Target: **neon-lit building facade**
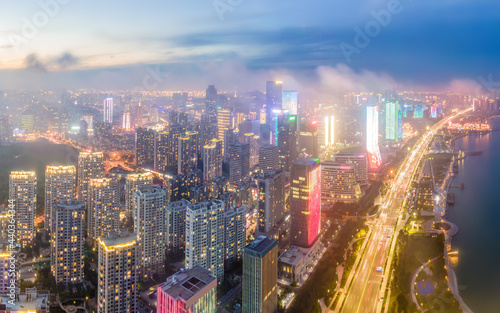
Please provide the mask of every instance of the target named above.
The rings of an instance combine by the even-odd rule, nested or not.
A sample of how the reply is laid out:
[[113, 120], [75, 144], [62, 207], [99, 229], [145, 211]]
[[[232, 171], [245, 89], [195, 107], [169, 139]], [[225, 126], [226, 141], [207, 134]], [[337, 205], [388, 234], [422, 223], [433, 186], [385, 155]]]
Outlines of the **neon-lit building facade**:
[[317, 239], [320, 232], [321, 216], [321, 175], [320, 160], [316, 158], [303, 158], [293, 163], [291, 170], [291, 199], [290, 203], [291, 221], [291, 245], [303, 247], [311, 247]]
[[157, 313], [215, 313], [216, 305], [216, 298], [217, 280], [210, 271], [198, 265], [188, 270], [182, 270], [169, 277], [165, 283], [159, 285], [157, 293]]
[[322, 135], [324, 134], [324, 139], [321, 135], [321, 137], [323, 140], [322, 144], [325, 148], [328, 147], [333, 146], [335, 142], [335, 120], [333, 115], [329, 116], [324, 117], [324, 120], [322, 125], [323, 127], [321, 134]]
[[437, 116], [437, 107], [436, 105], [432, 105], [431, 108], [431, 118], [436, 118]]
[[104, 114], [103, 116], [103, 120], [105, 123], [109, 123], [112, 124], [113, 122], [113, 109], [114, 105], [113, 102], [113, 98], [107, 98], [104, 100], [103, 107]]
[[298, 109], [298, 103], [297, 92], [295, 91], [283, 91], [282, 94], [282, 108], [289, 111], [291, 115], [297, 115]]
[[387, 101], [385, 108], [385, 139], [389, 140], [393, 140], [397, 141], [399, 136], [399, 119], [400, 113], [398, 101]]
[[366, 143], [366, 149], [368, 157], [369, 166], [370, 170], [375, 170], [379, 168], [382, 163], [381, 155], [378, 141], [379, 127], [378, 106], [374, 105], [369, 105], [371, 106], [367, 106], [367, 120]]

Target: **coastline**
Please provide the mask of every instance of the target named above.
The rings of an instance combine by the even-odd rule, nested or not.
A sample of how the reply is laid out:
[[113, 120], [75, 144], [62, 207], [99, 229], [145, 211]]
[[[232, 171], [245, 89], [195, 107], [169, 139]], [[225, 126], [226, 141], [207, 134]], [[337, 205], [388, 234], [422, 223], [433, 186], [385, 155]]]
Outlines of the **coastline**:
[[[446, 177], [445, 188], [443, 188], [444, 199], [440, 200], [444, 202], [444, 211], [441, 217], [442, 222], [447, 224], [451, 227], [448, 231], [444, 231], [445, 239], [445, 253], [444, 253], [446, 268], [449, 280], [447, 281], [449, 290], [452, 292], [455, 298], [460, 304], [461, 309], [465, 312], [470, 313], [474, 313], [467, 305], [461, 296], [458, 288], [457, 277], [452, 265], [451, 260], [448, 253], [452, 251], [452, 239], [459, 231], [459, 227], [452, 222], [446, 219], [446, 214], [448, 210], [448, 205], [446, 202], [450, 187], [456, 176], [451, 169], [450, 174]], [[452, 144], [454, 145], [456, 139], [468, 136], [471, 136], [471, 134], [457, 137], [452, 140]], [[452, 168], [456, 161], [454, 157], [450, 165], [450, 169]], [[487, 133], [492, 131], [488, 131]]]

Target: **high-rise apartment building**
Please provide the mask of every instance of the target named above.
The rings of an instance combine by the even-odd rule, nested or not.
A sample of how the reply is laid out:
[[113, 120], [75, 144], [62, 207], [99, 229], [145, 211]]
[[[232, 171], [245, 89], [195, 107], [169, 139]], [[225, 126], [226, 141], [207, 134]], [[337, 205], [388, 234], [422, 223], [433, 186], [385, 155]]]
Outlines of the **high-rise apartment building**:
[[88, 186], [90, 179], [96, 179], [103, 178], [105, 173], [103, 160], [104, 160], [102, 152], [80, 152], [78, 159], [78, 201], [87, 203], [87, 192]]
[[185, 262], [186, 268], [192, 268], [199, 264], [213, 273], [221, 283], [224, 276], [224, 247], [225, 243], [224, 220], [224, 203], [219, 200], [213, 200], [188, 206], [186, 213], [186, 233]]
[[245, 247], [243, 257], [242, 297], [242, 313], [274, 313], [277, 309], [277, 290], [278, 262], [278, 241], [268, 237], [260, 236]]
[[183, 135], [178, 138], [178, 174], [186, 175], [190, 170], [196, 169], [197, 165], [198, 151], [198, 132], [188, 131]]
[[213, 139], [210, 144], [203, 146], [203, 156], [202, 154], [203, 162], [203, 179], [205, 183], [209, 183], [216, 177], [222, 175], [222, 163], [223, 159], [222, 152], [222, 148], [223, 144], [221, 139]]
[[17, 270], [18, 268], [13, 272], [11, 270], [10, 272], [11, 266], [20, 266], [16, 253], [12, 253], [0, 252], [0, 294], [8, 294], [12, 288], [11, 280], [14, 280], [14, 286], [19, 287], [20, 270]]
[[253, 134], [255, 133], [247, 133], [243, 135], [244, 141], [244, 142], [249, 143], [250, 147], [250, 157], [249, 168], [252, 170], [258, 166], [259, 162], [259, 143], [260, 137]]
[[[209, 122], [209, 119], [208, 114], [204, 114], [201, 119], [201, 121], [197, 128], [198, 130], [199, 135], [198, 140], [198, 151], [202, 153], [204, 145], [209, 145], [213, 139], [217, 139], [218, 137], [218, 132], [217, 125], [214, 123]], [[222, 139], [221, 142], [223, 142]]]
[[37, 192], [37, 180], [35, 172], [19, 171], [14, 171], [10, 173], [9, 182], [9, 200], [14, 200], [13, 205], [14, 205], [17, 237], [17, 241], [21, 246], [22, 248], [29, 247], [33, 245], [36, 233], [35, 224]]
[[56, 204], [53, 219], [54, 226], [51, 243], [51, 265], [52, 273], [57, 284], [63, 284], [67, 285], [72, 284], [82, 283], [84, 279], [84, 252], [85, 230], [85, 204], [74, 199], [67, 202], [60, 202]]
[[229, 167], [230, 171], [229, 182], [232, 184], [236, 184], [244, 179], [249, 175], [250, 163], [250, 143], [236, 143], [229, 146]]
[[351, 164], [344, 164], [331, 161], [326, 161], [321, 163], [321, 203], [336, 202], [355, 202], [360, 194], [361, 192], [359, 185], [356, 183], [355, 170], [355, 166]]
[[246, 244], [246, 214], [247, 208], [245, 204], [241, 206], [234, 206], [231, 208], [226, 208], [224, 215], [225, 241], [225, 257], [224, 255], [225, 263], [225, 267], [229, 268], [234, 262], [241, 260], [244, 248]]
[[98, 313], [133, 313], [138, 312], [137, 300], [138, 298], [138, 261], [137, 238], [136, 234], [124, 231], [112, 232], [106, 236], [99, 238], [98, 245], [98, 287], [97, 299]]
[[67, 202], [73, 199], [76, 199], [76, 168], [72, 165], [70, 166], [47, 166], [45, 173], [45, 229], [52, 231], [52, 216], [54, 215], [55, 205], [58, 202]]
[[137, 235], [138, 248], [139, 254], [139, 271], [141, 280], [147, 280], [151, 278], [156, 274], [160, 274], [164, 272], [164, 264], [167, 240], [166, 235], [166, 223], [165, 219], [166, 213], [166, 191], [158, 188], [152, 188], [148, 190], [138, 191], [134, 192], [134, 231]]
[[216, 307], [217, 280], [212, 272], [200, 266], [195, 266], [188, 270], [183, 269], [168, 278], [166, 282], [158, 286], [157, 293], [157, 313], [216, 313]]
[[98, 237], [106, 236], [109, 232], [118, 230], [120, 223], [119, 217], [120, 213], [120, 192], [118, 179], [110, 178], [102, 178], [98, 179], [91, 179], [88, 186], [87, 205], [87, 225], [88, 237], [93, 241], [97, 241]]
[[262, 233], [274, 233], [274, 229], [282, 220], [285, 216], [285, 177], [284, 172], [279, 170], [280, 171], [269, 171], [260, 175], [257, 180], [257, 190], [258, 194], [257, 203], [257, 210], [258, 214], [257, 225], [258, 231]]
[[125, 198], [126, 214], [127, 218], [132, 218], [133, 214], [134, 196], [134, 192], [140, 190], [144, 190], [149, 189], [153, 187], [153, 176], [151, 172], [141, 173], [131, 174], [127, 175], [125, 183]]
[[182, 200], [178, 201], [167, 203], [166, 210], [166, 215], [167, 249], [169, 254], [177, 255], [183, 253], [184, 253], [186, 227], [185, 229], [186, 221], [186, 212], [191, 203], [186, 200]]
[[319, 159], [309, 158], [303, 158], [293, 163], [291, 171], [291, 187], [290, 202], [291, 224], [291, 245], [295, 245], [301, 247], [310, 247], [315, 243], [320, 233], [321, 215], [321, 171]]
[[135, 136], [135, 162], [136, 166], [143, 167], [147, 167], [153, 169], [155, 165], [156, 151], [156, 138], [157, 134], [154, 130], [142, 128], [137, 128]]
[[259, 152], [259, 168], [261, 171], [272, 170], [277, 170], [279, 167], [279, 150], [277, 146], [271, 145], [265, 145], [260, 147]]

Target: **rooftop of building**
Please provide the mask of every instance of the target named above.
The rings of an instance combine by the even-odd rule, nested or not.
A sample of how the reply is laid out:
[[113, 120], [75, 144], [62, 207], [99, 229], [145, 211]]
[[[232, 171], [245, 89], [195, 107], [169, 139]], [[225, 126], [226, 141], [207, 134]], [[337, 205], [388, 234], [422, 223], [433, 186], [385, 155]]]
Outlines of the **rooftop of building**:
[[281, 254], [278, 258], [280, 262], [295, 266], [301, 263], [305, 256], [300, 251], [296, 250], [288, 250]]
[[357, 158], [361, 158], [366, 159], [366, 154], [359, 153], [355, 152], [340, 152], [336, 154], [335, 153], [334, 157], [344, 157]]
[[276, 245], [277, 245], [277, 240], [269, 237], [263, 236], [259, 236], [253, 241], [245, 247], [245, 250], [248, 250], [256, 252], [261, 254], [266, 252]]
[[[19, 300], [16, 300], [9, 303], [10, 297], [4, 294], [0, 295], [0, 309], [5, 304], [5, 308], [12, 312], [37, 312], [41, 309], [49, 309], [48, 300], [49, 296], [47, 291], [39, 291], [37, 292], [36, 288], [27, 288], [25, 293], [21, 293], [19, 296]], [[28, 295], [30, 295], [32, 300], [28, 302]]]
[[187, 270], [183, 269], [168, 278], [166, 282], [157, 287], [174, 299], [180, 298], [186, 301], [188, 300], [198, 292], [213, 281], [216, 280], [211, 271], [206, 269], [199, 265]]
[[331, 167], [343, 170], [352, 170], [355, 168], [353, 164], [342, 163], [333, 161], [323, 161], [320, 166], [324, 166]]
[[83, 202], [81, 202], [76, 199], [73, 199], [69, 201], [63, 201], [56, 203], [56, 208], [65, 209], [72, 209], [85, 207], [85, 203]]
[[298, 160], [293, 163], [295, 165], [311, 166], [313, 167], [320, 163], [320, 159], [316, 158], [303, 158]]
[[101, 243], [105, 245], [107, 247], [131, 245], [135, 244], [137, 237], [135, 233], [132, 233], [125, 229], [123, 229], [119, 231], [118, 232], [114, 231], [111, 232], [106, 236], [99, 239]]

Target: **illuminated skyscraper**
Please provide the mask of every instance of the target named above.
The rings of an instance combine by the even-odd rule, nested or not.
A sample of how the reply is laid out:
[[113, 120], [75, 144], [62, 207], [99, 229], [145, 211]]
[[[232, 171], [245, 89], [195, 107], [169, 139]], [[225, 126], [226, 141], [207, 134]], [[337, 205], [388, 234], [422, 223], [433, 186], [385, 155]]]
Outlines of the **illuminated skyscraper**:
[[331, 147], [335, 145], [335, 117], [332, 115], [328, 116], [326, 116], [319, 120], [318, 137], [320, 147], [325, 148]]
[[138, 128], [137, 127], [135, 137], [135, 162], [136, 166], [141, 167], [147, 167], [153, 169], [155, 164], [156, 150], [156, 131], [148, 129]]
[[284, 110], [288, 110], [290, 113], [290, 115], [297, 115], [298, 111], [298, 107], [297, 92], [295, 91], [283, 91], [282, 94], [282, 107]]
[[150, 189], [153, 185], [153, 175], [149, 171], [145, 173], [139, 173], [131, 174], [127, 175], [125, 185], [125, 196], [126, 216], [131, 219], [133, 215], [134, 193], [135, 191]]
[[122, 128], [127, 131], [131, 129], [131, 114], [129, 112], [125, 112], [124, 114], [123, 112], [122, 124]]
[[397, 141], [399, 138], [399, 121], [400, 111], [398, 101], [387, 101], [385, 108], [385, 138], [388, 140], [392, 140]]
[[103, 108], [104, 111], [103, 122], [111, 124], [113, 123], [113, 106], [114, 106], [113, 102], [113, 98], [109, 98], [104, 99]]
[[203, 147], [203, 156], [202, 154], [203, 162], [203, 179], [205, 183], [209, 183], [216, 177], [222, 175], [222, 141], [219, 139], [213, 139], [210, 144]]
[[134, 231], [137, 235], [138, 248], [139, 252], [139, 264], [140, 280], [146, 280], [151, 279], [153, 275], [163, 273], [165, 268], [164, 264], [167, 240], [166, 235], [166, 224], [165, 220], [166, 214], [166, 191], [158, 188], [150, 188], [152, 189], [141, 191], [141, 190], [134, 192]]
[[250, 167], [249, 165], [250, 170], [253, 170], [259, 163], [259, 136], [257, 136], [252, 133], [245, 133], [243, 139], [244, 137], [244, 142], [249, 143], [250, 147]]
[[186, 175], [190, 171], [197, 168], [198, 146], [198, 132], [187, 131], [184, 135], [178, 138], [178, 174]]
[[297, 117], [294, 115], [289, 115], [285, 113], [277, 116], [276, 121], [276, 138], [275, 142], [278, 147], [279, 157], [279, 168], [285, 171], [290, 171], [290, 166], [297, 158]]
[[231, 184], [235, 184], [241, 181], [246, 178], [249, 174], [250, 164], [250, 143], [236, 143], [229, 146], [229, 162], [230, 172], [229, 181]]
[[138, 296], [138, 262], [137, 239], [136, 234], [122, 231], [120, 232], [112, 232], [107, 235], [100, 238], [98, 242], [98, 290], [97, 299], [98, 313], [133, 313], [138, 312], [137, 302]]
[[98, 179], [91, 179], [88, 186], [87, 209], [87, 224], [88, 236], [91, 240], [96, 241], [100, 237], [107, 235], [110, 231], [118, 231], [120, 223], [119, 217], [120, 211], [120, 192], [118, 180], [111, 178], [102, 178]]
[[216, 278], [212, 272], [200, 266], [196, 266], [192, 268], [185, 270], [184, 269], [169, 277], [165, 283], [159, 285], [157, 291], [157, 313], [216, 313], [216, 304], [217, 282]]
[[51, 244], [51, 267], [53, 275], [57, 284], [73, 284], [82, 283], [84, 278], [84, 261], [85, 221], [85, 204], [74, 199], [68, 202], [61, 202], [56, 204], [53, 218], [54, 228]]
[[[225, 141], [225, 131], [231, 128], [231, 113], [229, 110], [225, 109], [219, 109], [217, 112], [217, 117], [218, 135], [218, 139]], [[225, 152], [225, 147], [223, 147], [223, 151], [222, 152], [223, 154], [227, 152], [226, 150]]]
[[207, 89], [206, 90], [206, 106], [205, 111], [209, 116], [210, 122], [213, 123], [217, 120], [217, 90], [214, 85], [209, 85]]
[[21, 248], [31, 247], [34, 241], [36, 233], [35, 225], [37, 193], [37, 180], [35, 172], [15, 171], [10, 173], [9, 182], [9, 200], [14, 200], [15, 219], [17, 236], [17, 243], [21, 244]]
[[58, 202], [67, 202], [76, 198], [76, 168], [72, 165], [70, 166], [47, 166], [45, 173], [45, 229], [52, 231], [52, 217], [54, 213], [55, 205]]
[[279, 167], [279, 151], [277, 146], [271, 145], [265, 145], [260, 147], [259, 152], [259, 168], [261, 171], [270, 170], [268, 169], [277, 170]]
[[257, 190], [258, 194], [257, 205], [257, 210], [258, 214], [257, 225], [259, 232], [264, 233], [269, 233], [273, 231], [273, 228], [281, 222], [285, 215], [285, 176], [283, 171], [270, 171], [263, 174], [261, 174], [257, 180]]
[[366, 138], [366, 148], [370, 170], [376, 170], [381, 166], [382, 162], [380, 151], [378, 137], [379, 139], [379, 125], [378, 106], [374, 105], [368, 105], [367, 108], [367, 115]]
[[78, 159], [78, 201], [86, 203], [87, 201], [87, 192], [88, 186], [90, 179], [95, 179], [104, 178], [103, 152], [80, 152]]
[[280, 81], [267, 81], [266, 84], [266, 103], [268, 111], [268, 112], [274, 110], [281, 110], [282, 108], [282, 82]]
[[321, 171], [319, 159], [309, 158], [304, 158], [293, 163], [291, 171], [291, 198], [290, 202], [291, 224], [291, 245], [303, 247], [309, 247], [314, 244], [320, 232], [321, 216]]
[[274, 313], [277, 309], [277, 299], [278, 253], [278, 240], [262, 236], [259, 237], [246, 246], [244, 250], [243, 259], [242, 294], [242, 313]]
[[186, 268], [191, 268], [200, 265], [213, 272], [221, 283], [224, 276], [224, 248], [225, 244], [224, 215], [225, 207], [223, 202], [219, 200], [213, 200], [188, 206], [186, 213], [186, 231], [185, 264]]

